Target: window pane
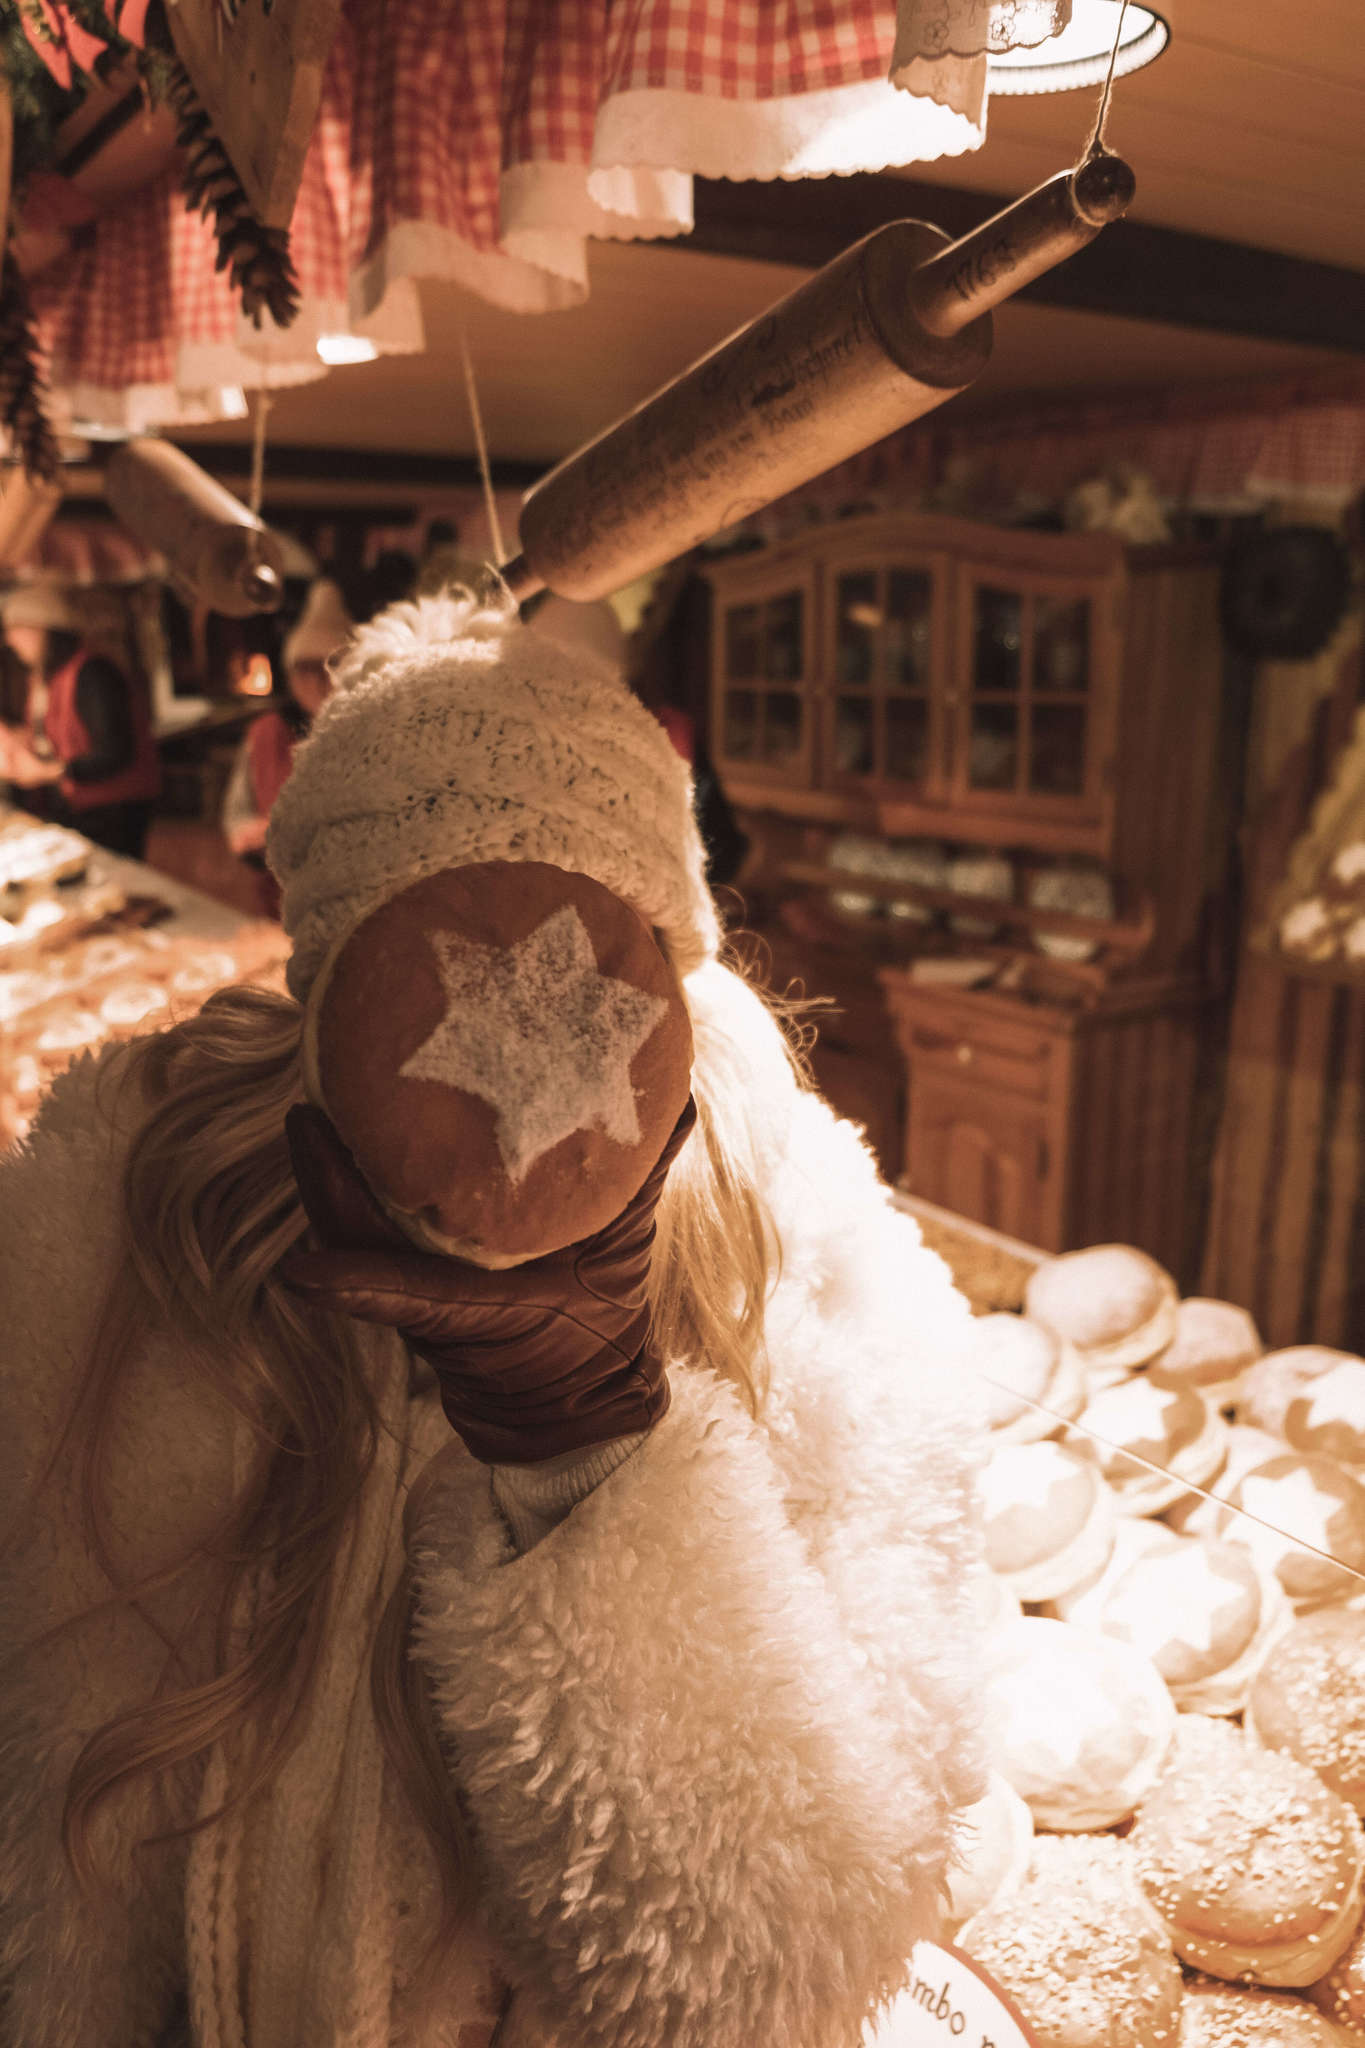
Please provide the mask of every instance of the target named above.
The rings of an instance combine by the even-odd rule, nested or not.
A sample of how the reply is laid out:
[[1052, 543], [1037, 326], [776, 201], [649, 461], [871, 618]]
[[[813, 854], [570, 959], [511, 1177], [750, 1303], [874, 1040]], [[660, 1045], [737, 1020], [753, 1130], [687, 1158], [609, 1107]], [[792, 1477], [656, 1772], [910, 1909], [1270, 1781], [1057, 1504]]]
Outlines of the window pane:
[[1029, 789], [1041, 794], [1080, 795], [1085, 785], [1086, 711], [1082, 704], [1036, 703], [1033, 709], [1029, 773]]
[[890, 687], [919, 691], [928, 689], [929, 677], [933, 583], [930, 575], [923, 571], [893, 569], [888, 572], [885, 638], [885, 676]]
[[973, 687], [984, 692], [1017, 690], [1020, 685], [1022, 634], [1022, 599], [1018, 593], [980, 585], [975, 592], [975, 635]]
[[801, 678], [805, 670], [803, 654], [803, 594], [798, 591], [771, 600], [766, 607], [766, 620], [764, 674], [770, 680], [789, 681]]
[[1016, 786], [1018, 749], [1018, 710], [1013, 704], [979, 703], [972, 706], [968, 771], [970, 787], [986, 790], [1010, 790]]
[[731, 690], [726, 693], [725, 711], [724, 752], [732, 759], [752, 759], [756, 752], [758, 717], [758, 694], [751, 690]]
[[1052, 692], [1082, 692], [1088, 688], [1090, 659], [1090, 601], [1040, 596], [1035, 600], [1033, 672], [1034, 690]]
[[875, 571], [840, 575], [837, 581], [836, 614], [836, 678], [839, 683], [856, 687], [870, 685], [873, 680], [876, 636], [883, 623]]
[[772, 762], [788, 761], [800, 752], [802, 729], [802, 700], [795, 692], [770, 692], [766, 699], [763, 734], [763, 759]]
[[886, 722], [887, 772], [890, 777], [905, 782], [921, 782], [926, 775], [928, 764], [929, 705], [927, 699], [887, 699], [885, 710]]
[[727, 678], [747, 678], [757, 676], [759, 669], [759, 617], [757, 605], [732, 607], [726, 612], [725, 633], [725, 657]]
[[844, 773], [871, 774], [874, 765], [872, 707], [871, 699], [840, 697], [836, 705], [835, 755], [838, 769]]

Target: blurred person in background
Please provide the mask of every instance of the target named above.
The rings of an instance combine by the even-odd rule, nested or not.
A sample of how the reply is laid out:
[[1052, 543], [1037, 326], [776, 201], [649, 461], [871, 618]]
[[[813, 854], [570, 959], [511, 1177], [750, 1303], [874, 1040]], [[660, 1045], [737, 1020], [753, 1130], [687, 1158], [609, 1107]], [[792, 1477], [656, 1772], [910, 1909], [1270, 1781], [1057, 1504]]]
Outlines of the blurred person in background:
[[270, 812], [291, 771], [295, 749], [330, 694], [332, 681], [325, 661], [347, 638], [355, 626], [336, 582], [320, 578], [311, 585], [301, 615], [284, 642], [282, 657], [288, 695], [280, 708], [265, 711], [252, 722], [240, 746], [223, 803], [220, 825], [232, 851], [256, 876], [261, 914], [278, 916], [278, 889], [265, 864], [264, 849]]
[[56, 586], [39, 584], [11, 592], [3, 601], [3, 627], [6, 644], [28, 672], [23, 719], [0, 726], [0, 773], [21, 806], [52, 822], [66, 824], [113, 852], [141, 860], [162, 775], [143, 683], [90, 643], [73, 596]]

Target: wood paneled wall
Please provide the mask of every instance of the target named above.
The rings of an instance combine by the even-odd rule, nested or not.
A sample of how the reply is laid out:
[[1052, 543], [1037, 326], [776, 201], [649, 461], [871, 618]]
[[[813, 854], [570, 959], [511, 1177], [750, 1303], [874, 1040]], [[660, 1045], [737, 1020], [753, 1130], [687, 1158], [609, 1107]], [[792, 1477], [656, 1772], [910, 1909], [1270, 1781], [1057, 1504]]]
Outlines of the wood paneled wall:
[[1291, 975], [1247, 945], [1350, 727], [1365, 686], [1365, 635], [1358, 612], [1347, 621], [1324, 656], [1312, 664], [1268, 665], [1259, 676], [1248, 764], [1248, 805], [1243, 836], [1244, 893], [1243, 936], [1232, 1006], [1201, 1286], [1205, 1291], [1246, 1305], [1272, 1347], [1312, 1341], [1365, 1351], [1365, 993]]

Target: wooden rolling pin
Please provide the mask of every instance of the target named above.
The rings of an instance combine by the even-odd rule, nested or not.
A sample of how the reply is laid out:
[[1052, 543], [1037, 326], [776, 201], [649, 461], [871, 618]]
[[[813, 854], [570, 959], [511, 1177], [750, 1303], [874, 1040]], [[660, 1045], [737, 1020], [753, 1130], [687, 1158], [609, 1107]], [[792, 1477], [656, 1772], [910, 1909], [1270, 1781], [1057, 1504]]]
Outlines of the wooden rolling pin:
[[519, 601], [545, 587], [580, 602], [600, 598], [693, 547], [940, 404], [973, 381], [992, 352], [991, 309], [1083, 246], [1131, 204], [1136, 178], [1125, 160], [1101, 149], [953, 243], [930, 224], [894, 222], [871, 233], [548, 474], [526, 494], [519, 525], [520, 553], [501, 572]]
[[284, 555], [278, 540], [238, 499], [182, 451], [166, 441], [144, 436], [121, 445], [110, 458], [105, 477], [106, 496], [123, 524], [147, 546], [163, 555], [177, 580], [194, 598], [220, 614], [241, 617], [277, 609], [283, 594]]

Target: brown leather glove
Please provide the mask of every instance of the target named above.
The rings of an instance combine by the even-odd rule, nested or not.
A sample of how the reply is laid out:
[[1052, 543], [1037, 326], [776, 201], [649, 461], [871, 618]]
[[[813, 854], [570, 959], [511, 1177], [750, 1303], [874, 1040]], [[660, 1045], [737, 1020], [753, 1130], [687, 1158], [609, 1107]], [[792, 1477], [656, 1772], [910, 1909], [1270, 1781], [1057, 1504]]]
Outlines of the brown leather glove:
[[605, 1230], [553, 1254], [498, 1272], [414, 1249], [378, 1205], [327, 1115], [309, 1104], [289, 1110], [285, 1128], [304, 1208], [323, 1249], [291, 1253], [280, 1269], [288, 1287], [322, 1306], [395, 1329], [435, 1370], [447, 1419], [476, 1457], [490, 1464], [530, 1464], [648, 1429], [667, 1411], [669, 1394], [662, 1361], [653, 1345], [647, 1286], [658, 1202], [668, 1170], [696, 1120], [695, 1104], [690, 1099], [657, 1163], [628, 1207]]

